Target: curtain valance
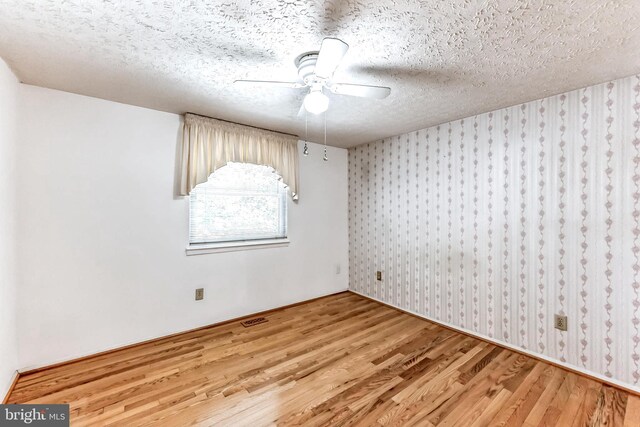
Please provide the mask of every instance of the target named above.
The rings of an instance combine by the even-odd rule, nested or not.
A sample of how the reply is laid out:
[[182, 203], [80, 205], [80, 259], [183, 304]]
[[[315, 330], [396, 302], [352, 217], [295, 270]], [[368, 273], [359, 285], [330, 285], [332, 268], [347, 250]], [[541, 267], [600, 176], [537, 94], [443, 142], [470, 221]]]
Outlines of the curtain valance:
[[250, 163], [258, 164], [272, 167], [281, 176], [283, 181], [289, 188], [294, 201], [298, 199], [298, 160], [297, 137], [241, 125], [187, 113], [184, 118], [182, 145], [182, 164], [180, 190], [181, 195], [188, 195], [195, 186], [206, 181], [215, 170], [224, 166], [229, 162]]

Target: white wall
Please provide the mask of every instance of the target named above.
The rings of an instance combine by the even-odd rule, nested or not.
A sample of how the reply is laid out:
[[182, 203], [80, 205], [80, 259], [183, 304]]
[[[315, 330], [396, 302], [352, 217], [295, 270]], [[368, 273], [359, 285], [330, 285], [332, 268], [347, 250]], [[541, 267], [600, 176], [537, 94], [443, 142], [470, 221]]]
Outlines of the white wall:
[[[347, 175], [347, 150], [329, 148], [330, 162], [322, 162], [319, 146], [312, 145], [313, 156], [301, 158], [301, 186], [299, 203], [290, 202], [289, 219], [290, 247], [192, 256], [185, 256], [188, 227], [188, 200], [174, 197], [178, 136], [181, 129], [180, 116], [32, 86], [21, 85], [19, 202], [19, 343], [21, 368], [25, 369], [64, 360], [348, 289]], [[205, 287], [205, 301], [194, 302], [194, 288]], [[343, 272], [335, 274], [339, 263]]]
[[15, 253], [15, 182], [16, 131], [17, 111], [17, 99], [19, 83], [16, 78], [0, 58], [0, 400], [3, 398], [10, 385], [17, 366], [16, 302]]

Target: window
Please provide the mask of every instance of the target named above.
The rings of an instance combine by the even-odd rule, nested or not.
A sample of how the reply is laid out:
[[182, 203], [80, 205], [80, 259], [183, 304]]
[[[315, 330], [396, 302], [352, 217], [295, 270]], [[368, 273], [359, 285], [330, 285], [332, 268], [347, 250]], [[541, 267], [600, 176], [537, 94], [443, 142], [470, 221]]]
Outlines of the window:
[[287, 189], [272, 167], [242, 163], [228, 163], [210, 176], [207, 182], [198, 185], [190, 192], [190, 226], [189, 241], [191, 245], [228, 242], [241, 242], [271, 239], [283, 239], [287, 237]]

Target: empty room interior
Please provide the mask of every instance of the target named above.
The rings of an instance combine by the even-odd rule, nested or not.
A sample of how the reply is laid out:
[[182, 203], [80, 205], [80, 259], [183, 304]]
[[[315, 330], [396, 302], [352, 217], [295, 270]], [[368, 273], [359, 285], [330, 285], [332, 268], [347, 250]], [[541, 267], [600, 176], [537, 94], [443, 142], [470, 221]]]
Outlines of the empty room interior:
[[0, 425], [63, 426], [640, 426], [640, 2], [631, 0], [347, 0], [139, 1], [109, 0], [0, 0], [0, 400]]

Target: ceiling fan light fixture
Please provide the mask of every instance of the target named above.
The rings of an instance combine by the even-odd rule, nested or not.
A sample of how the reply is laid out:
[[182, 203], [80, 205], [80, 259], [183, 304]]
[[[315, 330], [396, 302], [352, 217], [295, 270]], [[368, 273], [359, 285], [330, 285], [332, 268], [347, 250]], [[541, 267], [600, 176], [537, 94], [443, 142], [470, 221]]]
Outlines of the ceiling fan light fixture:
[[304, 101], [304, 106], [307, 111], [313, 114], [320, 114], [324, 112], [328, 109], [329, 103], [329, 98], [323, 93], [321, 89], [316, 90], [312, 90], [309, 94], [305, 96]]

